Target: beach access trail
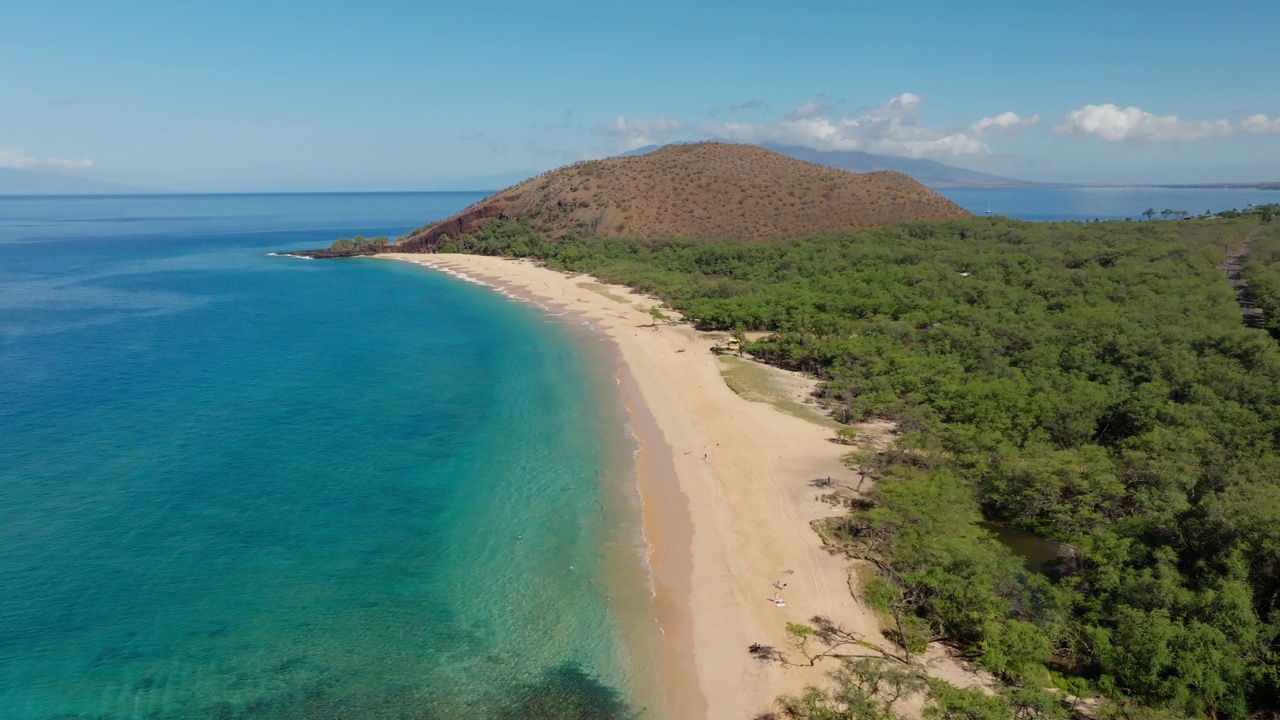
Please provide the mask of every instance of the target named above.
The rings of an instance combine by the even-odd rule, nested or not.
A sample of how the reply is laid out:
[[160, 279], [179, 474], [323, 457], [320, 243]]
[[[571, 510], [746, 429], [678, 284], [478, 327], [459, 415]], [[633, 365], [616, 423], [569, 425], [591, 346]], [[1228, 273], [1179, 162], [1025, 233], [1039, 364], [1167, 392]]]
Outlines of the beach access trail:
[[668, 718], [742, 720], [764, 712], [779, 693], [796, 693], [808, 684], [819, 684], [838, 661], [828, 658], [809, 668], [755, 659], [747, 650], [753, 643], [782, 650], [793, 663], [806, 661], [788, 640], [786, 622], [809, 624], [813, 616], [825, 616], [872, 643], [887, 648], [874, 613], [851, 593], [847, 559], [826, 553], [809, 521], [844, 511], [818, 500], [812, 480], [829, 477], [842, 484], [857, 485], [857, 475], [838, 460], [849, 448], [833, 443], [831, 428], [780, 411], [768, 403], [747, 401], [727, 386], [721, 374], [721, 360], [709, 350], [714, 341], [686, 324], [656, 324], [647, 310], [658, 302], [619, 286], [604, 286], [585, 276], [568, 275], [519, 260], [452, 254], [386, 254], [379, 257], [403, 260], [447, 272], [588, 320], [616, 342], [623, 365], [619, 377], [641, 447], [636, 467], [645, 508], [643, 524], [656, 582], [655, 613], [664, 637], [661, 681]]

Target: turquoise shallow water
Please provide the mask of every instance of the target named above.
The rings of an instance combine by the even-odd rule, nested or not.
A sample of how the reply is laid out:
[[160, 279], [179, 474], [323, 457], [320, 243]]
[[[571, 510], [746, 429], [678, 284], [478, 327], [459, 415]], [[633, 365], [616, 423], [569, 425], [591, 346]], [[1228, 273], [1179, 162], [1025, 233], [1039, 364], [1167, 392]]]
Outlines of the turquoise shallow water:
[[624, 717], [643, 704], [635, 691], [652, 672], [637, 618], [621, 617], [646, 588], [628, 473], [629, 446], [603, 350], [535, 309], [410, 265], [377, 260], [325, 262], [266, 256], [268, 250], [313, 246], [343, 235], [398, 234], [476, 199], [464, 194], [0, 199], [0, 578], [0, 718], [9, 719]]

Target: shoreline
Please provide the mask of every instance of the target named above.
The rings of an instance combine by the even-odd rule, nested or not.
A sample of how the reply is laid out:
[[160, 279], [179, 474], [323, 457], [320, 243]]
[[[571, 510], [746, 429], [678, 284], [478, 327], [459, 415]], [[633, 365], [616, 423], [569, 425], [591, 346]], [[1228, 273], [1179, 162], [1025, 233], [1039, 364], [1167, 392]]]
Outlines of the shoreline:
[[831, 443], [831, 429], [737, 395], [721, 378], [722, 362], [708, 350], [714, 340], [684, 324], [655, 326], [646, 309], [657, 302], [621, 286], [604, 285], [585, 275], [567, 275], [520, 260], [464, 255], [383, 254], [378, 257], [409, 262], [492, 288], [503, 295], [565, 310], [601, 331], [616, 349], [618, 388], [637, 440], [636, 477], [642, 505], [641, 524], [654, 582], [653, 609], [662, 637], [658, 677], [664, 697], [663, 717], [745, 719], [767, 710], [776, 696], [821, 682], [836, 662], [799, 667], [755, 660], [746, 649], [756, 643], [784, 651], [794, 662], [803, 660], [785, 636], [785, 623], [809, 623], [814, 616], [826, 616], [877, 645], [884, 645], [875, 613], [853, 597], [847, 560], [826, 553], [808, 521], [839, 513], [818, 499], [809, 481], [827, 476], [854, 482], [855, 474], [838, 461], [843, 447]]

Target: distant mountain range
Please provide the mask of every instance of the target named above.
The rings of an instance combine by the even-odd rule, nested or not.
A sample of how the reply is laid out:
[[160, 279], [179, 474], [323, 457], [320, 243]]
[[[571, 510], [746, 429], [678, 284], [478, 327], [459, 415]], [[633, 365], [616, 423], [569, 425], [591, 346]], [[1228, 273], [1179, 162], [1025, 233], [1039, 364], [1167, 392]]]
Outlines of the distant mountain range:
[[0, 195], [63, 195], [126, 194], [156, 192], [156, 190], [68, 175], [26, 169], [0, 168]]
[[903, 173], [930, 187], [1027, 186], [1042, 184], [974, 171], [930, 160], [881, 155], [857, 151], [824, 151], [798, 146], [783, 146], [763, 144], [766, 148], [790, 157], [853, 172], [861, 173], [885, 170]]
[[[965, 169], [930, 160], [881, 155], [857, 151], [825, 151], [799, 146], [787, 146], [765, 143], [760, 146], [788, 157], [856, 173], [864, 173], [885, 170], [902, 173], [929, 187], [936, 188], [969, 187], [1008, 187], [1044, 185], [1039, 183], [1013, 179]], [[657, 150], [661, 146], [651, 145], [624, 154], [624, 156], [645, 154]]]

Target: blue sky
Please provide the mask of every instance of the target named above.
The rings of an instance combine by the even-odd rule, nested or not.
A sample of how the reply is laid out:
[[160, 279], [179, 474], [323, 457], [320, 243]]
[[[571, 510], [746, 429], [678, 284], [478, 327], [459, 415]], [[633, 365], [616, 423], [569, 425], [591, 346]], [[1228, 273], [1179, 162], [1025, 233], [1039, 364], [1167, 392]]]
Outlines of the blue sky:
[[246, 191], [492, 188], [579, 159], [609, 155], [645, 144], [713, 138], [775, 142], [919, 157], [1030, 180], [1074, 182], [1179, 182], [1280, 180], [1280, 56], [1273, 51], [1280, 2], [1219, 1], [944, 2], [940, 1], [767, 3], [490, 0], [486, 3], [273, 1], [203, 3], [13, 1], [0, 5], [0, 167], [23, 167], [174, 190]]

